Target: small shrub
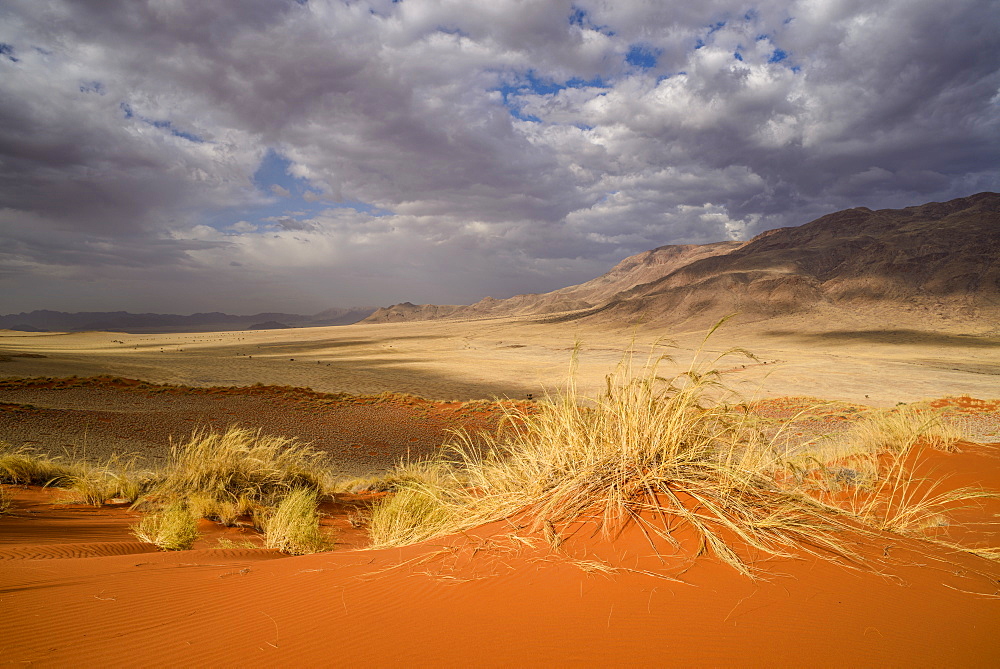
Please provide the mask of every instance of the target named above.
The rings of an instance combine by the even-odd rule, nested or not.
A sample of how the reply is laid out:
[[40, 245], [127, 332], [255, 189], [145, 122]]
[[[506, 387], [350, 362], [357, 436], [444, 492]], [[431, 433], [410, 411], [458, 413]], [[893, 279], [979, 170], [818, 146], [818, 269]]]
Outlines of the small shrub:
[[139, 540], [153, 544], [164, 550], [186, 550], [191, 548], [199, 536], [197, 520], [185, 503], [177, 501], [169, 504], [157, 511], [146, 515], [140, 523], [132, 526], [132, 532]]

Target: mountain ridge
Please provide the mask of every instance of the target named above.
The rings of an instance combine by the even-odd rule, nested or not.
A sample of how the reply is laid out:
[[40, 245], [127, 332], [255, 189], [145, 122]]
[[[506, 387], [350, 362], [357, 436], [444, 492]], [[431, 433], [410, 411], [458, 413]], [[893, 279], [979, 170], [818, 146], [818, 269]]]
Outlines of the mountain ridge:
[[200, 312], [188, 315], [149, 313], [133, 313], [125, 311], [101, 312], [65, 312], [49, 310], [40, 310], [0, 315], [0, 329], [43, 332], [48, 331], [114, 331], [130, 333], [145, 333], [236, 330], [248, 329], [257, 324], [272, 322], [279, 322], [292, 327], [309, 327], [352, 324], [361, 320], [374, 311], [373, 307], [330, 308], [313, 315], [304, 315], [273, 312], [266, 312], [250, 315], [234, 315], [221, 312]]
[[[995, 322], [1000, 316], [1000, 194], [985, 192], [963, 198], [896, 209], [854, 208], [828, 214], [801, 225], [764, 231], [747, 242], [721, 242], [705, 245], [665, 246], [628, 257], [605, 274], [590, 281], [543, 294], [486, 301], [467, 306], [405, 304], [378, 310], [362, 322], [505, 316], [550, 316], [555, 321], [577, 320], [674, 324], [691, 321], [707, 322], [735, 312], [750, 320], [829, 309], [873, 318], [881, 313], [885, 317], [949, 319]], [[561, 298], [586, 295], [597, 300], [563, 301], [567, 309], [544, 311], [539, 305], [556, 306]], [[663, 262], [643, 265], [653, 255]], [[592, 288], [603, 284], [604, 294]]]

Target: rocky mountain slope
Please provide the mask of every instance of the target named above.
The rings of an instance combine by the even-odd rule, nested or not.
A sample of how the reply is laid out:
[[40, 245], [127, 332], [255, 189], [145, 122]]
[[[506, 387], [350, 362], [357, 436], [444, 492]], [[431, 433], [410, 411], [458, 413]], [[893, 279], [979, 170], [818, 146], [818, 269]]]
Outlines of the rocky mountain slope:
[[697, 260], [657, 280], [619, 294], [586, 316], [617, 319], [642, 315], [651, 320], [680, 321], [701, 316], [710, 319], [738, 311], [745, 318], [764, 318], [829, 308], [888, 318], [921, 317], [988, 321], [1000, 313], [1000, 194], [982, 193], [971, 197], [895, 210], [851, 209], [831, 214], [801, 226], [767, 231], [726, 255]]
[[548, 314], [589, 309], [602, 305], [617, 295], [634, 287], [660, 278], [696, 260], [726, 253], [742, 246], [742, 242], [719, 242], [705, 245], [668, 245], [634, 255], [623, 260], [608, 272], [587, 282], [547, 293], [518, 295], [507, 299], [486, 298], [472, 305], [416, 305], [406, 302], [377, 310], [362, 322], [389, 322], [448, 318], [463, 319], [520, 315]]
[[897, 210], [856, 208], [833, 213], [800, 226], [768, 231], [745, 243], [727, 242], [698, 246], [666, 246], [627, 258], [605, 275], [586, 283], [539, 295], [524, 295], [502, 300], [487, 299], [468, 307], [401, 304], [374, 312], [366, 322], [562, 313], [555, 318], [662, 323], [711, 320], [735, 312], [750, 320], [830, 309], [877, 319], [948, 319], [1000, 323], [1000, 193], [983, 193], [942, 203], [931, 203]]

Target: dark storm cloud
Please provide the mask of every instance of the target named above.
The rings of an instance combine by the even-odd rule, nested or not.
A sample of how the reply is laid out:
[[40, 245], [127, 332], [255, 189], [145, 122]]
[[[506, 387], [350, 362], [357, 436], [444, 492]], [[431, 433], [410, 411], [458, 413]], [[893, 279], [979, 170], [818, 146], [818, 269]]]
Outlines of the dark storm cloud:
[[[454, 302], [556, 287], [589, 278], [627, 254], [668, 243], [698, 243], [740, 237], [851, 206], [902, 206], [1000, 188], [1000, 57], [993, 44], [1000, 28], [991, 0], [888, 0], [782, 0], [669, 3], [589, 0], [525, 3], [508, 0], [245, 1], [239, 7], [196, 1], [14, 0], [0, 9], [0, 274], [8, 288], [8, 310], [51, 305], [52, 276], [65, 278], [66, 302], [89, 308], [128, 308], [143, 297], [121, 286], [169, 282], [180, 295], [197, 286], [189, 308], [265, 309], [408, 300]], [[258, 171], [269, 154], [288, 162], [280, 183], [261, 182]], [[107, 277], [109, 290], [95, 290], [94, 277]]]

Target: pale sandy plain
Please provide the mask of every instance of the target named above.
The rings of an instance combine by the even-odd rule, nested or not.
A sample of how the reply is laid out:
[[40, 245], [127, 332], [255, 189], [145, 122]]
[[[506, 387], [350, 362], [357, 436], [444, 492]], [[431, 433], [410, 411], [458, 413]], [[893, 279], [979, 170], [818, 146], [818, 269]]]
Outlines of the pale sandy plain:
[[[339, 498], [324, 524], [341, 532], [336, 551], [297, 558], [250, 547], [213, 550], [207, 539], [190, 551], [164, 554], [134, 540], [127, 528], [138, 516], [126, 507], [87, 508], [55, 504], [47, 491], [11, 489], [13, 512], [0, 519], [0, 660], [51, 666], [994, 666], [1000, 661], [1000, 572], [995, 561], [888, 534], [855, 546], [866, 563], [830, 562], [805, 553], [756, 561], [761, 577], [749, 580], [710, 556], [694, 559], [693, 537], [678, 533], [679, 546], [652, 547], [633, 524], [609, 541], [584, 526], [560, 528], [567, 542], [556, 552], [515, 519], [402, 549], [367, 550], [342, 513], [351, 499]], [[116, 376], [190, 386], [282, 385], [361, 394], [398, 392], [445, 400], [538, 395], [560, 389], [568, 376], [572, 351], [580, 341], [578, 385], [595, 394], [633, 340], [643, 362], [651, 340], [673, 337], [678, 366], [688, 364], [705, 335], [704, 325], [671, 331], [546, 322], [539, 318], [387, 324], [255, 332], [142, 335], [97, 332], [68, 334], [0, 332], [0, 377]], [[748, 397], [805, 396], [879, 407], [950, 395], [1000, 396], [1000, 336], [960, 327], [921, 332], [918, 321], [880, 326], [839, 318], [823, 331], [810, 321], [787, 318], [725, 326], [705, 347], [707, 359], [734, 345], [750, 349], [759, 359], [730, 358], [721, 365], [725, 381]], [[996, 446], [967, 444], [957, 453], [932, 452], [921, 475], [950, 475], [949, 484], [1000, 487], [1000, 452]], [[955, 513], [940, 531], [953, 540], [996, 546], [1000, 501]]]
[[[576, 381], [585, 393], [599, 392], [608, 374], [634, 341], [637, 362], [644, 362], [653, 341], [675, 342], [676, 346], [659, 349], [674, 356], [678, 369], [688, 365], [705, 338], [707, 325], [673, 329], [595, 326], [578, 323], [552, 323], [538, 317], [451, 321], [429, 321], [261, 331], [183, 334], [65, 333], [0, 333], [0, 377], [113, 375], [153, 382], [197, 386], [288, 385], [328, 392], [363, 394], [397, 392], [444, 400], [538, 397], [548, 391], [559, 391], [569, 377], [573, 348], [580, 343]], [[718, 364], [730, 386], [749, 397], [808, 396], [882, 407], [949, 395], [996, 396], [1000, 387], [1000, 334], [972, 326], [921, 330], [918, 321], [877, 324], [870, 319], [853, 323], [843, 311], [821, 328], [822, 319], [790, 317], [724, 325], [706, 342], [700, 359], [707, 361], [730, 347], [742, 347], [759, 357], [757, 361], [731, 356]], [[45, 355], [41, 358], [15, 356], [26, 353]]]

